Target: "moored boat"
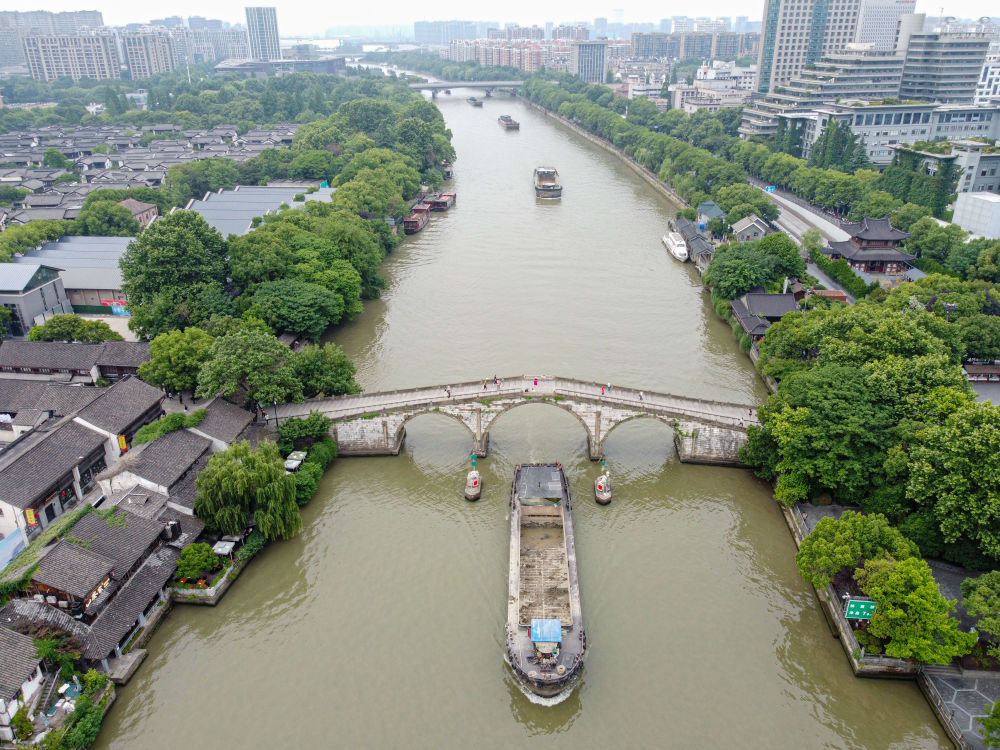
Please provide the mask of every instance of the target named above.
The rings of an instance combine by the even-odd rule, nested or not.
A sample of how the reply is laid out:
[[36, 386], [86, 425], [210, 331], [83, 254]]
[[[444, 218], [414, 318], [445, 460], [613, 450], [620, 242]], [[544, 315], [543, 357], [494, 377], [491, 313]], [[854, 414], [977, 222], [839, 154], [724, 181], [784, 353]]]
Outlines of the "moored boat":
[[673, 257], [678, 260], [683, 262], [688, 260], [689, 255], [685, 240], [681, 234], [671, 231], [664, 235], [661, 239], [664, 245]]
[[445, 211], [454, 206], [457, 197], [455, 192], [443, 192], [427, 196], [424, 200], [430, 206], [432, 211]]
[[467, 101], [474, 107], [483, 107], [483, 102], [479, 100], [475, 97], [468, 97]]
[[511, 525], [507, 636], [507, 656], [515, 675], [528, 691], [545, 698], [566, 697], [571, 680], [582, 670], [586, 643], [580, 600], [571, 512], [571, 500], [567, 478], [559, 463], [545, 464], [523, 464], [516, 466], [511, 495]]
[[519, 130], [519, 122], [512, 119], [510, 115], [499, 115], [498, 120], [499, 124], [506, 130]]
[[429, 220], [430, 206], [425, 203], [420, 203], [413, 207], [411, 214], [404, 219], [403, 224], [405, 234], [413, 234], [419, 232], [425, 227]]
[[544, 167], [540, 166], [535, 168], [534, 173], [534, 184], [536, 197], [549, 199], [560, 198], [562, 190], [557, 170], [553, 167]]

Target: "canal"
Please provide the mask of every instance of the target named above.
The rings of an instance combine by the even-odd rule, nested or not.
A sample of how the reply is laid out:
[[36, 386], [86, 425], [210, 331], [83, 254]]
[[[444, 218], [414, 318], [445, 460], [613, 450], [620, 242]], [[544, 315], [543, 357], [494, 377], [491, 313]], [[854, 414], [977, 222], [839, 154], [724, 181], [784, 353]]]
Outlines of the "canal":
[[[478, 504], [461, 499], [471, 438], [458, 423], [432, 414], [411, 421], [400, 457], [337, 460], [304, 513], [304, 529], [296, 538], [265, 550], [215, 609], [177, 606], [152, 640], [147, 660], [111, 709], [98, 748], [265, 747], [606, 747], [939, 748], [950, 744], [913, 683], [856, 679], [794, 564], [794, 545], [768, 488], [745, 471], [678, 464], [667, 426], [646, 420], [625, 423], [607, 437], [606, 458], [617, 488], [610, 507], [594, 505], [592, 483], [599, 467], [587, 460], [586, 433], [571, 415], [540, 403], [515, 409], [493, 427], [489, 456], [479, 462], [486, 490]], [[402, 244], [385, 264], [386, 293], [333, 337], [358, 364], [358, 381], [369, 391], [517, 374], [563, 375], [697, 397], [750, 402], [764, 398], [764, 389], [726, 324], [713, 315], [693, 268], [670, 259], [659, 240], [676, 208], [613, 157], [516, 100], [497, 97], [473, 109], [460, 89], [437, 99], [455, 139], [457, 207]], [[504, 661], [509, 485], [516, 462], [562, 460], [572, 481], [581, 590], [590, 648], [582, 681], [569, 699], [554, 708], [535, 706], [518, 690]], [[561, 202], [535, 202], [531, 170], [541, 163], [558, 167], [565, 189]], [[503, 131], [495, 118], [505, 112], [521, 122], [520, 132]]]

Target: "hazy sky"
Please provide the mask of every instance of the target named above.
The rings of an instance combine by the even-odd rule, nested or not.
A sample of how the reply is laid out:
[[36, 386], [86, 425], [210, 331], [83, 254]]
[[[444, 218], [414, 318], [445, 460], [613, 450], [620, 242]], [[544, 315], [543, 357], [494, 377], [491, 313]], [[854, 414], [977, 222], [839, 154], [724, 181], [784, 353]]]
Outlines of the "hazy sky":
[[[479, 11], [485, 4], [473, 4], [463, 0], [437, 0], [431, 3], [402, 2], [398, 0], [384, 0], [372, 4], [343, 2], [325, 3], [304, 2], [276, 4], [281, 36], [297, 34], [321, 34], [329, 27], [351, 25], [405, 25], [417, 20], [445, 20], [449, 19], [511, 21], [529, 25], [536, 23], [588, 20], [603, 16], [614, 22], [618, 7], [625, 22], [656, 22], [661, 18], [677, 15], [700, 16], [730, 16], [745, 15], [752, 20], [760, 20], [764, 0], [715, 0], [694, 4], [653, 2], [649, 0], [625, 3], [612, 0], [607, 4], [601, 0], [556, 0], [543, 4], [533, 0], [509, 0], [487, 6], [498, 8], [497, 12]], [[156, 4], [119, 1], [97, 3], [92, 0], [43, 0], [30, 8], [56, 11], [94, 9], [102, 11], [106, 23], [113, 25], [148, 21], [151, 17], [200, 15], [235, 23], [244, 21], [244, 2], [222, 0], [208, 4], [194, 0], [173, 0], [169, 3]], [[943, 11], [947, 16], [972, 18], [988, 15], [1000, 15], [994, 0], [957, 0]], [[941, 0], [917, 0], [917, 11], [936, 16], [941, 13]], [[24, 5], [8, 7], [27, 10]]]

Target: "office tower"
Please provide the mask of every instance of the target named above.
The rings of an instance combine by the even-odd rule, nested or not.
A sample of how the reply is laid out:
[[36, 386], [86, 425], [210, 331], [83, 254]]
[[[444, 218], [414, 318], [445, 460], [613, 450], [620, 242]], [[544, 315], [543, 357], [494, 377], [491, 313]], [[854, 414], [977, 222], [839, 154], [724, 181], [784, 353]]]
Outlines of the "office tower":
[[554, 26], [554, 23], [550, 21], [545, 23], [545, 39], [552, 39], [552, 30]]
[[903, 15], [913, 14], [916, 0], [861, 0], [859, 11], [855, 41], [859, 43], [870, 43], [875, 45], [875, 49], [882, 50], [890, 50], [895, 48], [895, 36], [899, 18]]
[[117, 79], [121, 77], [120, 62], [114, 35], [109, 33], [92, 33], [73, 35], [30, 35], [23, 37], [23, 48], [30, 75], [36, 80], [47, 81], [68, 77], [76, 81], [82, 78], [103, 79]]
[[987, 104], [992, 99], [1000, 101], [1000, 43], [992, 42], [988, 51], [977, 86], [974, 100], [976, 104]]
[[765, 0], [763, 28], [758, 64], [758, 91], [764, 93], [789, 81], [800, 73], [806, 64], [814, 63], [822, 57], [838, 52], [856, 38], [860, 0], [844, 0], [838, 3], [829, 3], [825, 0]]
[[251, 58], [259, 60], [281, 60], [280, 49], [275, 7], [245, 7]]
[[967, 103], [973, 100], [990, 44], [990, 38], [987, 34], [967, 33], [944, 34], [940, 33], [915, 33], [910, 35], [906, 50], [899, 98], [906, 100], [935, 101], [945, 103]]
[[600, 83], [604, 81], [607, 67], [606, 53], [607, 47], [607, 41], [575, 41], [572, 45], [569, 68], [570, 72], [578, 76], [585, 81], [593, 83]]
[[659, 32], [667, 34], [671, 33], [673, 24], [671, 19], [661, 19], [659, 22]]
[[174, 70], [179, 65], [173, 38], [167, 29], [148, 29], [138, 32], [122, 32], [120, 36], [126, 63], [132, 80], [138, 80]]
[[737, 16], [734, 23], [733, 30], [738, 33], [745, 33], [748, 29], [748, 16]]

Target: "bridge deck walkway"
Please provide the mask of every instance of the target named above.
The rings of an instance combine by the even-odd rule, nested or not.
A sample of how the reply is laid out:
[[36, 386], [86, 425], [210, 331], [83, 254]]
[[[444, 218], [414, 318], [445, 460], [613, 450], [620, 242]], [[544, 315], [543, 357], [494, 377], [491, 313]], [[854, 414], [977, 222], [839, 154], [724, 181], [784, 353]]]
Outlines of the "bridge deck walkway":
[[279, 419], [307, 416], [310, 410], [316, 410], [335, 420], [394, 411], [404, 411], [428, 406], [467, 403], [488, 399], [513, 398], [521, 396], [574, 398], [656, 414], [669, 414], [680, 419], [689, 418], [696, 421], [711, 422], [740, 428], [757, 423], [756, 410], [749, 405], [703, 400], [613, 385], [609, 388], [598, 383], [555, 377], [516, 376], [502, 379], [499, 386], [491, 380], [369, 393], [309, 400], [303, 403], [279, 405], [276, 412]]

